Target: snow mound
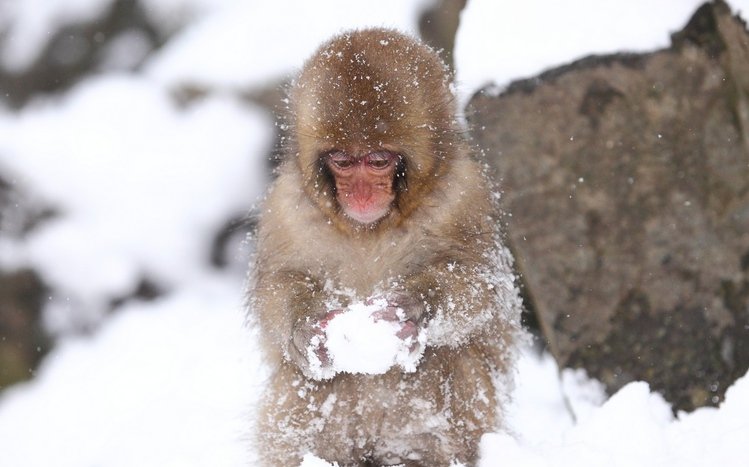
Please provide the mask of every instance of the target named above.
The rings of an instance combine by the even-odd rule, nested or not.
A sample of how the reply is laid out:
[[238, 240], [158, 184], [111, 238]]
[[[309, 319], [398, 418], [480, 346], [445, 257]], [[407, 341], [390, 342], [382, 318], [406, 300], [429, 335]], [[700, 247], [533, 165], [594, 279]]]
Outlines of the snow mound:
[[425, 330], [420, 330], [416, 338], [411, 337], [401, 338], [397, 334], [402, 328], [405, 317], [401, 317], [399, 321], [379, 319], [373, 314], [387, 307], [386, 300], [375, 300], [371, 304], [357, 303], [350, 305], [345, 311], [331, 319], [325, 328], [326, 346], [335, 372], [374, 374], [383, 374], [396, 365], [408, 372], [414, 372], [423, 352], [426, 336]]

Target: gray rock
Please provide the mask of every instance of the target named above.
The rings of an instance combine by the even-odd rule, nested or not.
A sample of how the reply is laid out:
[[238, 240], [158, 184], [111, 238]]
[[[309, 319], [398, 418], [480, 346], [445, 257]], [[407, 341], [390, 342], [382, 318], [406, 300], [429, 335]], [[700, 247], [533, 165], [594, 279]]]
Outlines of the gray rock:
[[551, 351], [562, 367], [582, 367], [613, 391], [632, 380], [646, 380], [679, 410], [719, 403], [726, 388], [749, 368], [749, 41], [746, 25], [721, 0], [701, 6], [684, 29], [672, 36], [672, 47], [648, 54], [589, 57], [511, 86], [497, 96], [486, 90], [472, 98], [466, 111], [479, 144], [484, 147], [501, 183], [510, 239], [529, 302]]
[[[48, 352], [52, 342], [42, 325], [42, 308], [48, 294], [49, 290], [38, 273], [30, 268], [8, 269], [6, 265], [0, 263], [0, 391], [12, 384], [30, 378], [44, 355]], [[0, 239], [19, 240], [39, 225], [55, 215], [55, 211], [38, 200], [27, 191], [17, 186], [13, 179], [0, 170]]]
[[434, 0], [421, 14], [419, 18], [419, 32], [421, 37], [427, 44], [436, 49], [443, 59], [451, 69], [454, 69], [454, 62], [453, 55], [456, 33], [459, 26], [460, 16], [468, 0]]
[[30, 378], [42, 358], [47, 352], [51, 344], [50, 338], [44, 331], [41, 324], [41, 312], [47, 289], [37, 274], [33, 270], [25, 269], [17, 271], [0, 271], [0, 391], [12, 384]]

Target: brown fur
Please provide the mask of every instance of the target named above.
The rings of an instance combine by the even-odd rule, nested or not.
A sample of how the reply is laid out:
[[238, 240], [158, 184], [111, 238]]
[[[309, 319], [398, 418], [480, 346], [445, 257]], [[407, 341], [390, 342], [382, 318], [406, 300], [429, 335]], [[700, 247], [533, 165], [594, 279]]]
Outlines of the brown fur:
[[333, 148], [363, 146], [367, 148], [382, 148], [405, 154], [408, 174], [408, 189], [398, 198], [398, 207], [384, 227], [397, 225], [417, 207], [432, 184], [431, 179], [443, 175], [449, 159], [463, 142], [455, 119], [454, 100], [449, 88], [450, 84], [446, 67], [434, 51], [406, 36], [385, 30], [372, 30], [367, 34], [350, 33], [341, 35], [321, 47], [305, 65], [292, 91], [292, 116], [296, 117], [295, 125], [299, 168], [303, 175], [306, 193], [335, 220], [335, 203], [331, 203], [332, 189], [320, 191], [320, 186], [330, 186], [317, 157]]
[[[412, 38], [385, 28], [344, 33], [323, 46], [305, 65], [292, 90], [293, 141], [265, 202], [259, 229], [254, 284], [251, 294], [253, 315], [261, 332], [265, 352], [274, 369], [258, 420], [259, 451], [266, 466], [295, 466], [307, 451], [340, 465], [405, 465], [447, 466], [452, 461], [475, 463], [480, 435], [501, 426], [503, 395], [494, 388], [499, 376], [510, 373], [519, 326], [519, 299], [512, 279], [509, 253], [499, 244], [498, 224], [490, 187], [463, 139], [457, 123], [448, 72], [435, 52]], [[326, 301], [342, 289], [352, 290], [359, 300], [395, 289], [425, 302], [425, 310], [419, 324], [428, 330], [427, 348], [417, 370], [411, 374], [394, 369], [383, 375], [340, 374], [327, 381], [312, 380], [289, 357], [290, 338], [299, 322], [324, 316]], [[397, 195], [392, 212], [373, 226], [358, 226], [340, 213], [330, 175], [319, 158], [329, 151], [343, 148], [386, 149], [401, 155], [405, 162], [395, 182]], [[349, 297], [337, 296], [345, 307]]]

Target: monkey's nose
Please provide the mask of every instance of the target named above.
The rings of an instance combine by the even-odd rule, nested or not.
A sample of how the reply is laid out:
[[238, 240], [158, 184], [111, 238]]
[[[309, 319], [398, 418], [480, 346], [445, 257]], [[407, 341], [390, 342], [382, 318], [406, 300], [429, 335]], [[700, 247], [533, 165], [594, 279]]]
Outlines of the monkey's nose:
[[352, 189], [352, 194], [354, 199], [359, 202], [365, 202], [369, 200], [372, 196], [373, 192], [371, 184], [364, 181], [358, 181], [353, 184]]

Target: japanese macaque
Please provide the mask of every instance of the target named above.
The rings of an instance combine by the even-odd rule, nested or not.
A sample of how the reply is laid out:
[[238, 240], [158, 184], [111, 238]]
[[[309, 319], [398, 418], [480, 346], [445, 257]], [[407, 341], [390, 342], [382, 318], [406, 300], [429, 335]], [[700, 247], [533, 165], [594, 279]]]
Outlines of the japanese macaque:
[[[386, 28], [345, 32], [325, 44], [307, 61], [289, 92], [289, 138], [283, 163], [262, 207], [250, 299], [251, 316], [260, 330], [262, 345], [273, 371], [258, 417], [258, 451], [265, 466], [298, 466], [306, 452], [342, 466], [365, 465], [449, 466], [453, 463], [476, 464], [480, 435], [500, 428], [519, 333], [520, 302], [511, 269], [511, 255], [501, 244], [495, 194], [472, 150], [457, 116], [449, 71], [434, 51], [414, 38]], [[396, 365], [381, 374], [338, 371], [326, 345], [325, 326], [356, 303], [374, 307], [373, 320], [395, 323], [397, 337], [408, 342], [408, 349], [420, 357], [410, 370]]]

